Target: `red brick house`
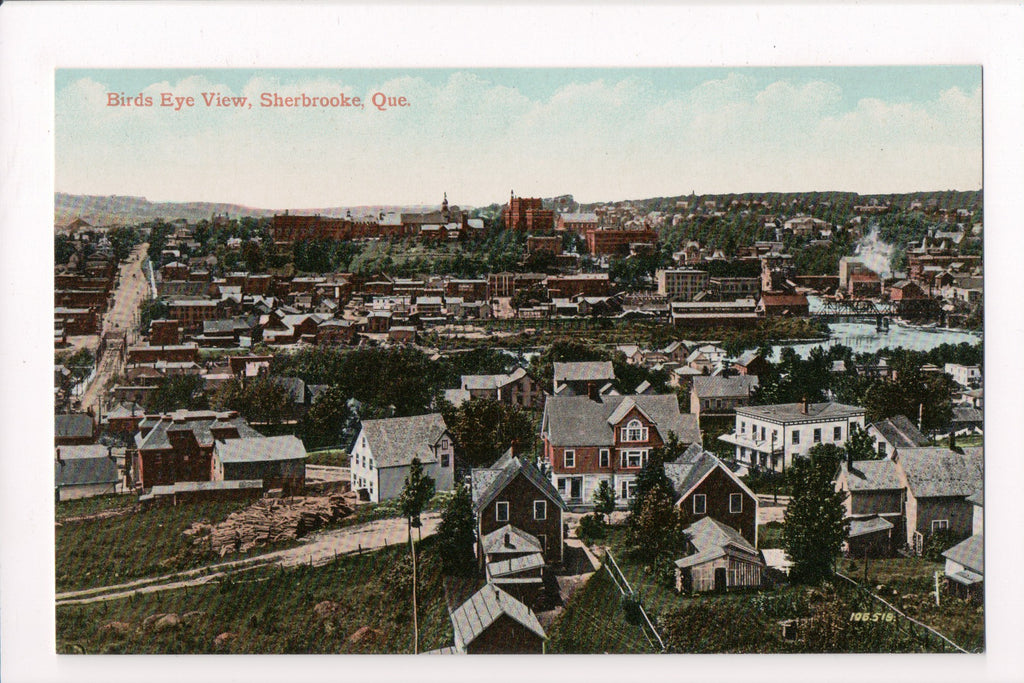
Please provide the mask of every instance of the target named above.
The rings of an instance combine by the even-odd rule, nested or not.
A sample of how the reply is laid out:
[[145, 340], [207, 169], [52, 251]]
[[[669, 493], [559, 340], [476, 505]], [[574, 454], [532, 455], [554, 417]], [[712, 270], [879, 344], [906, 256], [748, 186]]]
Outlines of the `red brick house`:
[[563, 560], [564, 530], [562, 515], [566, 507], [560, 495], [535, 465], [516, 455], [509, 449], [491, 468], [474, 468], [471, 477], [471, 490], [477, 521], [477, 544], [478, 558], [482, 564], [501, 552], [493, 547], [505, 545], [508, 525], [529, 541], [530, 536], [537, 544], [536, 548], [528, 544], [521, 546], [524, 554], [539, 553], [547, 564], [560, 564]]
[[236, 412], [192, 411], [180, 410], [169, 414], [146, 417], [140, 424], [135, 440], [137, 450], [131, 470], [136, 488], [149, 489], [156, 485], [165, 485], [183, 481], [208, 481], [212, 479], [212, 459], [215, 443], [232, 439], [261, 437]]
[[541, 430], [544, 447], [544, 458], [552, 482], [568, 505], [592, 505], [594, 492], [603, 479], [614, 488], [619, 506], [626, 506], [633, 495], [636, 475], [647, 461], [651, 449], [662, 446], [673, 432], [685, 445], [700, 443], [701, 439], [696, 416], [680, 411], [677, 397], [673, 394], [624, 396], [605, 394], [594, 399], [584, 396], [552, 396], [546, 400]]
[[711, 518], [734, 529], [753, 546], [757, 547], [758, 500], [755, 494], [716, 456], [695, 444], [675, 461], [664, 465], [665, 474], [672, 483], [678, 497], [676, 504], [683, 516], [685, 524], [690, 525], [702, 519]]

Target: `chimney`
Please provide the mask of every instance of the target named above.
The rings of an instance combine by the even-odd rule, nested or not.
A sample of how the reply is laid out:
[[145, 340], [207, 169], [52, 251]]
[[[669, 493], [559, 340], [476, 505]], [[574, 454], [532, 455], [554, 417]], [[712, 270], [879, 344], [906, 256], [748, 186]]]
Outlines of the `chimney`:
[[505, 547], [512, 548], [510, 533], [506, 532], [504, 535], [504, 543]]
[[847, 448], [847, 466], [848, 472], [852, 472], [854, 468], [853, 462], [854, 464], [853, 456], [852, 452]]
[[809, 414], [809, 407], [808, 400], [806, 396], [804, 396], [801, 401], [801, 413], [805, 415]]
[[56, 449], [56, 459], [58, 463], [62, 463], [63, 462], [61, 458], [61, 450], [58, 446]]

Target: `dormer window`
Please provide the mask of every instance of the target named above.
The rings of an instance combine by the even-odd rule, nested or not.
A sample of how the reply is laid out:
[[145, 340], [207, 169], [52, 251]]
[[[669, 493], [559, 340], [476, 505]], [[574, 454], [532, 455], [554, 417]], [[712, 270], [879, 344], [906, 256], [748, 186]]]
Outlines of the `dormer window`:
[[621, 439], [624, 441], [634, 442], [645, 441], [648, 439], [648, 428], [641, 422], [637, 419], [632, 419], [626, 426], [621, 429]]

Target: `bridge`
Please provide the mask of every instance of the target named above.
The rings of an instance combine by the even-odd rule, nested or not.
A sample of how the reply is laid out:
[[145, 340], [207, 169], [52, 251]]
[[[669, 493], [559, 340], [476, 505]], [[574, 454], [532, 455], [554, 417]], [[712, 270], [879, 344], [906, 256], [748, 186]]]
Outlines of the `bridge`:
[[811, 311], [811, 316], [833, 318], [892, 317], [898, 315], [898, 307], [896, 302], [867, 299], [840, 299], [822, 297], [821, 302], [821, 309]]

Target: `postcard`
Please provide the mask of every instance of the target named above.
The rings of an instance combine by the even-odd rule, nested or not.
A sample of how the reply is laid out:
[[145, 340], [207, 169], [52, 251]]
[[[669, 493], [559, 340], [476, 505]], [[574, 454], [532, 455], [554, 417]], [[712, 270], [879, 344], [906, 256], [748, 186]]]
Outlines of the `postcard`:
[[987, 187], [993, 150], [986, 107], [1001, 94], [989, 51], [925, 62], [882, 49], [874, 59], [809, 59], [803, 67], [767, 58], [703, 64], [663, 48], [655, 60], [352, 59], [352, 47], [316, 60], [297, 47], [292, 64], [257, 58], [183, 63], [177, 47], [167, 59], [56, 60], [41, 85], [52, 101], [52, 216], [43, 251], [54, 300], [38, 302], [53, 346], [38, 363], [52, 374], [53, 438], [41, 479], [53, 478], [53, 527], [41, 523], [53, 616], [40, 657], [84, 672], [119, 655], [187, 655], [189, 671], [211, 676], [240, 654], [257, 676], [307, 661], [297, 677], [339, 666], [391, 676], [486, 670], [477, 654], [508, 654], [509, 670], [538, 674], [579, 663], [597, 679], [621, 666], [670, 672], [704, 654], [728, 667], [822, 665], [842, 654], [866, 667], [914, 666], [915, 655], [948, 654], [936, 680], [1004, 660], [1003, 553], [984, 532], [1007, 524], [999, 430], [984, 398], [1008, 381], [992, 355], [1006, 346], [993, 296], [1006, 255], [992, 254], [1004, 199]]

